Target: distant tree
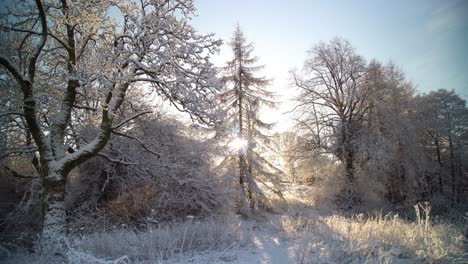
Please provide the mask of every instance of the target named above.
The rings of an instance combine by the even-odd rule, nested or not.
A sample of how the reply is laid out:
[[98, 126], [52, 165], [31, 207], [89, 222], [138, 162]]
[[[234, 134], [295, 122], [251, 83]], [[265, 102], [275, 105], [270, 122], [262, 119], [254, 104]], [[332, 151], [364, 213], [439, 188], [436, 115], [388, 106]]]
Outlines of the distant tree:
[[311, 143], [319, 150], [333, 154], [342, 162], [347, 182], [341, 194], [344, 201], [351, 205], [360, 202], [356, 190], [355, 170], [356, 162], [356, 138], [367, 109], [367, 101], [369, 92], [366, 86], [362, 85], [365, 69], [365, 63], [362, 57], [356, 54], [348, 40], [336, 38], [327, 43], [321, 42], [308, 52], [309, 56], [305, 61], [301, 74], [295, 71], [291, 74], [295, 85], [300, 91], [297, 101], [296, 111], [298, 115], [298, 124], [300, 128], [309, 132]]
[[282, 160], [283, 170], [286, 174], [289, 177], [285, 180], [292, 182], [298, 182], [297, 167], [296, 163], [300, 160], [301, 156], [300, 147], [298, 142], [299, 140], [298, 136], [293, 132], [285, 132], [281, 133], [276, 133], [274, 136], [274, 143], [276, 152], [280, 156]]
[[[424, 155], [417, 154], [423, 152], [419, 141], [418, 127], [413, 118], [414, 106], [414, 87], [406, 80], [402, 71], [393, 62], [383, 65], [373, 60], [368, 66], [366, 71], [365, 84], [370, 92], [368, 102], [368, 109], [361, 129], [359, 143], [359, 166], [364, 174], [374, 174], [379, 175], [378, 179], [384, 184], [385, 190], [384, 196], [393, 204], [402, 204], [407, 198], [418, 199], [423, 191], [431, 195], [432, 191], [431, 177], [426, 173], [427, 159]], [[418, 191], [411, 190], [410, 186], [418, 186]], [[365, 178], [370, 175], [361, 175]]]
[[[364, 200], [380, 206], [382, 202], [389, 202], [394, 205], [407, 205], [422, 200], [437, 202], [441, 205], [450, 199], [454, 205], [464, 201], [467, 183], [466, 170], [467, 115], [466, 102], [452, 91], [441, 90], [424, 95], [416, 96], [414, 86], [406, 80], [404, 73], [393, 62], [383, 65], [375, 60], [366, 65], [361, 57], [357, 56], [347, 40], [335, 39], [328, 43], [320, 43], [311, 50], [301, 72], [293, 71], [292, 76], [295, 85], [300, 89], [296, 107], [298, 134], [307, 141], [299, 148], [309, 157], [332, 154], [340, 161], [345, 177], [345, 182], [337, 175], [331, 175], [334, 180], [324, 181], [336, 195], [337, 201], [342, 206], [348, 204], [342, 202], [348, 200], [349, 205]], [[307, 164], [308, 170], [313, 172], [314, 164]], [[317, 159], [309, 158], [308, 162], [317, 162]]]
[[252, 43], [247, 43], [243, 33], [238, 25], [229, 44], [232, 49], [234, 57], [227, 64], [223, 69], [225, 74], [222, 79], [225, 85], [224, 90], [221, 95], [221, 101], [224, 108], [227, 112], [226, 125], [235, 127], [238, 131], [236, 140], [239, 144], [237, 152], [237, 165], [239, 169], [239, 180], [241, 195], [241, 200], [240, 213], [248, 213], [246, 199], [249, 203], [250, 210], [256, 208], [259, 202], [267, 205], [267, 199], [259, 187], [257, 181], [264, 184], [267, 188], [266, 181], [270, 181], [277, 176], [267, 170], [276, 168], [262, 157], [259, 150], [268, 148], [269, 138], [266, 132], [274, 125], [263, 122], [259, 117], [259, 112], [262, 106], [273, 107], [277, 104], [273, 100], [273, 93], [263, 88], [271, 82], [263, 77], [256, 77], [255, 73], [261, 70], [264, 66], [253, 66], [259, 59], [252, 54], [254, 49]]
[[425, 149], [427, 154], [433, 162], [435, 168], [432, 169], [434, 174], [433, 179], [433, 191], [442, 194], [444, 193], [444, 186], [446, 181], [444, 175], [445, 160], [443, 156], [445, 147], [444, 149], [443, 129], [440, 123], [439, 114], [439, 107], [434, 97], [425, 95], [415, 96], [415, 109], [414, 118], [418, 127], [421, 143]]
[[[167, 1], [145, 0], [136, 2], [96, 1], [36, 1], [11, 1], [0, 14], [2, 39], [0, 62], [3, 81], [7, 73], [13, 81], [8, 86], [21, 96], [19, 116], [24, 119], [25, 140], [32, 143], [26, 145], [27, 149], [10, 149], [5, 152], [34, 151], [37, 171], [41, 177], [44, 190], [44, 218], [42, 234], [43, 245], [57, 246], [57, 240], [65, 235], [66, 216], [64, 202], [67, 177], [72, 169], [99, 153], [106, 145], [112, 134], [136, 118], [148, 112], [134, 112], [122, 117], [119, 110], [129, 91], [143, 83], [168, 100], [180, 110], [188, 113], [196, 120], [209, 124], [215, 120], [210, 113], [216, 106], [211, 98], [216, 90], [216, 71], [207, 56], [218, 49], [220, 42], [212, 39], [210, 35], [199, 35], [186, 21], [195, 10], [192, 0], [171, 0]], [[97, 136], [82, 144], [76, 144], [76, 139], [81, 137], [74, 133], [74, 125], [83, 121], [91, 121], [99, 126]], [[116, 19], [109, 14], [110, 7], [119, 11], [122, 19]], [[16, 111], [1, 116], [18, 115]]]
[[438, 180], [440, 193], [443, 191], [443, 180], [442, 174], [445, 169], [450, 177], [451, 197], [454, 204], [460, 201], [463, 194], [464, 176], [463, 158], [466, 154], [464, 148], [464, 142], [467, 136], [466, 132], [468, 128], [468, 110], [466, 106], [466, 102], [457, 95], [453, 90], [451, 91], [441, 89], [419, 97], [419, 116], [426, 116], [424, 128], [422, 126], [423, 132], [430, 138], [430, 143], [434, 148], [433, 154], [440, 168]]

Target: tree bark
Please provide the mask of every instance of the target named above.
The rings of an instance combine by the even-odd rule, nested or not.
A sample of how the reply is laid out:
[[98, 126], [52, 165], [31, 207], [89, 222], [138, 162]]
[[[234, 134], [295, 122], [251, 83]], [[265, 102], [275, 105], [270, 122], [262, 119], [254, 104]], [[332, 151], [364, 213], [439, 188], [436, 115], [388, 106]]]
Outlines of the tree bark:
[[345, 121], [342, 121], [341, 135], [342, 155], [342, 161], [344, 164], [345, 170], [345, 174], [347, 182], [342, 191], [345, 201], [341, 201], [345, 207], [351, 207], [360, 203], [360, 199], [357, 192], [355, 178], [355, 169], [354, 165], [355, 161], [354, 152], [351, 140], [349, 122]]
[[51, 172], [44, 179], [44, 194], [43, 211], [44, 209], [41, 243], [42, 251], [50, 253], [56, 253], [52, 251], [60, 250], [60, 239], [64, 238], [66, 234], [66, 226], [65, 197], [65, 178], [60, 174], [55, 172]]
[[463, 198], [464, 183], [463, 179], [464, 175], [463, 170], [463, 166], [462, 157], [459, 156], [457, 161], [458, 173], [458, 179], [457, 188], [458, 186], [457, 193], [457, 198], [456, 200], [457, 204], [461, 203]]
[[438, 138], [436, 136], [435, 140], [436, 150], [437, 159], [439, 166], [438, 178], [439, 190], [440, 193], [443, 193], [443, 187], [442, 172], [443, 164], [441, 158], [440, 147]]
[[452, 204], [455, 204], [456, 202], [457, 193], [456, 186], [456, 179], [454, 159], [455, 158], [454, 155], [453, 142], [451, 133], [449, 130], [448, 140], [449, 138], [449, 142], [450, 162], [450, 171], [452, 187]]
[[245, 189], [246, 181], [246, 167], [245, 156], [243, 155], [239, 155], [239, 183], [240, 195], [239, 193], [240, 203], [238, 213], [245, 216], [249, 216], [249, 211], [246, 199], [246, 187]]

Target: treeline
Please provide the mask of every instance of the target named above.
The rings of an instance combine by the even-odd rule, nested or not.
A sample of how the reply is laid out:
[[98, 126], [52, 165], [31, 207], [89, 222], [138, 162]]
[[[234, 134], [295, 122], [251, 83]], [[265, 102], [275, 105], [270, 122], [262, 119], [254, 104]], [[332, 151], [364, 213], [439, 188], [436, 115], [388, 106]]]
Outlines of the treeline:
[[[375, 60], [366, 63], [364, 59], [357, 54], [349, 42], [343, 39], [337, 38], [329, 42], [321, 42], [310, 51], [301, 71], [293, 71], [292, 76], [296, 86], [300, 91], [297, 101], [296, 111], [298, 132], [296, 140], [291, 134], [280, 136], [291, 175], [306, 164], [312, 170], [302, 172], [301, 177], [313, 182], [314, 178], [324, 180], [324, 185], [331, 186], [337, 203], [344, 207], [351, 207], [360, 203], [372, 202], [377, 205], [388, 203], [395, 205], [412, 204], [424, 200], [438, 204], [440, 209], [463, 203], [466, 199], [468, 163], [468, 111], [464, 100], [453, 91], [443, 89], [425, 94], [417, 94], [414, 86], [406, 80], [404, 73], [393, 63], [383, 64]], [[322, 170], [322, 175], [312, 172], [326, 166], [328, 170]]]

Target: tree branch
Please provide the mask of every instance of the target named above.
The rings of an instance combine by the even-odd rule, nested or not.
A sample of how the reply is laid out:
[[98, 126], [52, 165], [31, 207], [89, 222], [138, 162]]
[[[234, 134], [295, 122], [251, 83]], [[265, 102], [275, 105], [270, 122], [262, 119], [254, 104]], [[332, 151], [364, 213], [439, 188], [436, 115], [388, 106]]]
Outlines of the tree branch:
[[128, 139], [132, 139], [136, 141], [147, 151], [154, 155], [159, 159], [161, 156], [160, 154], [148, 148], [144, 142], [143, 142], [139, 139], [135, 137], [121, 133], [116, 131], [112, 131], [112, 133], [113, 133], [120, 136], [130, 138]]
[[45, 45], [47, 38], [47, 26], [46, 15], [41, 1], [39, 0], [35, 0], [39, 12], [39, 16], [41, 23], [41, 39], [37, 48], [34, 53], [30, 59], [28, 69], [29, 79], [32, 84], [34, 77], [36, 69], [36, 62], [42, 50]]
[[6, 151], [2, 153], [0, 153], [0, 159], [1, 159], [5, 157], [10, 156], [14, 154], [16, 154], [20, 155], [26, 153], [32, 153], [38, 150], [37, 148], [31, 148], [27, 149], [19, 149]]
[[20, 112], [15, 112], [11, 111], [13, 112], [8, 112], [0, 113], [0, 117], [2, 117], [10, 115], [15, 115], [24, 116], [24, 114]]
[[120, 160], [114, 159], [110, 157], [105, 154], [101, 153], [98, 153], [95, 155], [100, 156], [104, 158], [110, 162], [117, 163], [127, 166], [134, 165], [139, 165], [138, 163], [128, 162], [127, 162]]
[[118, 124], [112, 127], [112, 130], [115, 130], [121, 127], [130, 121], [144, 114], [152, 113], [152, 111], [143, 111], [145, 112], [141, 112], [134, 115], [128, 118], [127, 118]]
[[92, 108], [94, 107], [80, 105], [74, 104], [73, 107], [79, 109], [89, 110], [95, 112], [99, 109], [96, 108]]
[[2, 55], [0, 55], [0, 64], [4, 66], [13, 76], [18, 82], [20, 85], [20, 87], [24, 87], [23, 86], [26, 81], [26, 79], [21, 72], [19, 68], [18, 68], [6, 57]]

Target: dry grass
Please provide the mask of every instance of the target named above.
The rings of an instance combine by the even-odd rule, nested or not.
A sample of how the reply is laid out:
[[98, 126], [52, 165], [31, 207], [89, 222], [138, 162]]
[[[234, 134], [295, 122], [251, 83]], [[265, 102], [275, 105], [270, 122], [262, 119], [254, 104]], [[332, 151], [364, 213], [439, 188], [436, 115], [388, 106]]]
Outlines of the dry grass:
[[463, 230], [468, 224], [468, 218], [459, 218], [450, 222], [442, 220], [435, 220], [431, 218], [430, 204], [417, 204], [415, 208], [417, 219], [413, 222], [401, 218], [396, 214], [388, 214], [378, 213], [371, 215], [358, 214], [351, 217], [347, 217], [327, 210], [322, 210], [317, 206], [314, 197], [316, 189], [312, 188], [307, 192], [303, 190], [296, 190], [299, 186], [286, 186], [287, 193], [285, 196], [288, 206], [284, 208], [282, 216], [278, 215], [272, 219], [272, 223], [288, 236], [295, 239], [296, 251], [301, 263], [426, 263], [456, 263], [464, 261], [468, 264], [468, 244], [464, 237]]
[[439, 263], [452, 263], [463, 258], [463, 243], [464, 239], [462, 227], [464, 223], [452, 224], [442, 222], [432, 223], [423, 221], [413, 223], [402, 220], [396, 215], [365, 216], [361, 214], [350, 218], [334, 214], [329, 216], [314, 215], [307, 217], [302, 216], [294, 217], [283, 217], [281, 227], [284, 233], [300, 238], [297, 248], [297, 253], [302, 259], [302, 263], [316, 263], [317, 258], [325, 262], [368, 263], [402, 263], [406, 262]]
[[240, 239], [239, 222], [233, 221], [228, 221], [225, 219], [211, 218], [211, 219], [200, 221], [191, 221], [161, 226], [151, 227], [143, 232], [139, 232], [124, 230], [102, 233], [96, 233], [86, 237], [78, 241], [78, 247], [84, 251], [100, 258], [127, 255], [131, 260], [140, 261], [163, 262], [164, 260], [173, 259], [180, 255], [187, 256], [213, 250], [223, 250], [229, 247]]
[[[103, 233], [94, 233], [78, 239], [70, 239], [70, 245], [66, 257], [70, 263], [171, 263], [181, 260], [187, 260], [194, 256], [214, 251], [221, 252], [236, 246], [241, 238], [240, 221], [234, 218], [220, 217], [213, 217], [199, 221], [194, 219], [183, 222], [150, 227], [146, 230], [140, 232], [121, 229]], [[17, 254], [5, 259], [6, 263], [34, 263], [38, 264], [55, 263], [62, 263], [63, 259], [45, 254]]]

